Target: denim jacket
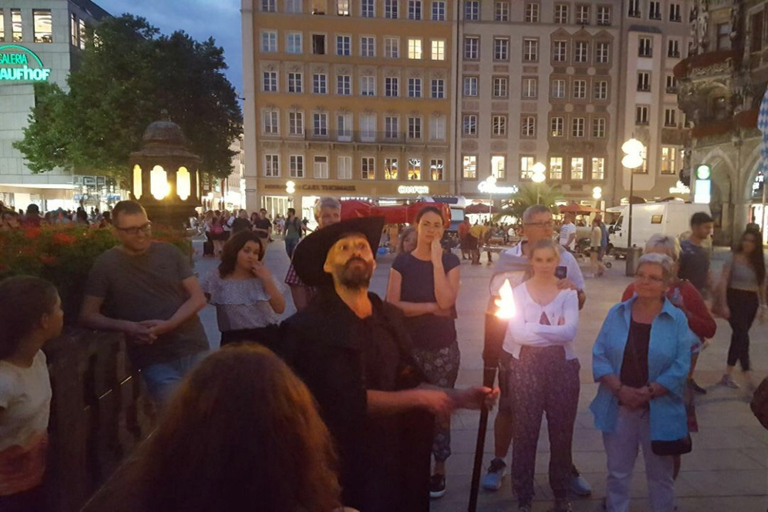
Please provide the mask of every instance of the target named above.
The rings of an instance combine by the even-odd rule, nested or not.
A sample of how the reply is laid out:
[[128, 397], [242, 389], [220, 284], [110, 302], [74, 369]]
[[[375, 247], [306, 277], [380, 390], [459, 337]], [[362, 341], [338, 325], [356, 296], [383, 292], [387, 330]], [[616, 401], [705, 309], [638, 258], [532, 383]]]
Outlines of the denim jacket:
[[[649, 380], [665, 387], [669, 392], [650, 401], [650, 440], [671, 441], [684, 437], [688, 433], [684, 396], [684, 391], [690, 366], [691, 348], [697, 337], [689, 329], [685, 314], [665, 298], [662, 310], [652, 322], [648, 356]], [[636, 296], [611, 308], [593, 346], [593, 375], [596, 382], [608, 374], [620, 375], [631, 319], [632, 304], [636, 300]], [[589, 407], [593, 413], [596, 428], [608, 434], [615, 431], [619, 408], [618, 398], [601, 382], [597, 395]]]

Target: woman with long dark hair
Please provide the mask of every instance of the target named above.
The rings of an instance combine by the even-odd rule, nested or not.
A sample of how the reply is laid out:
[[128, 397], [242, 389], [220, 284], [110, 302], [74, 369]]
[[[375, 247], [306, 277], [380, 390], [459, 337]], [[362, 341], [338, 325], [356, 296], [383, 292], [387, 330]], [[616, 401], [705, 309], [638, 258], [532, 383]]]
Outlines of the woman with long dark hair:
[[736, 363], [740, 363], [750, 391], [755, 387], [751, 377], [751, 369], [749, 351], [749, 332], [760, 306], [765, 307], [765, 278], [766, 272], [762, 244], [762, 237], [760, 231], [748, 228], [742, 235], [738, 244], [733, 250], [728, 261], [724, 265], [719, 290], [721, 303], [725, 305], [722, 309], [722, 316], [726, 318], [733, 330], [728, 354], [726, 371], [719, 384], [735, 389], [741, 386], [732, 378]]
[[248, 341], [261, 342], [271, 347], [277, 332], [278, 315], [285, 311], [285, 300], [281, 290], [282, 284], [277, 281], [263, 261], [265, 250], [264, 242], [255, 232], [243, 231], [232, 236], [224, 246], [220, 265], [200, 283], [210, 303], [216, 307], [218, 326], [222, 334], [221, 346], [238, 341]]
[[86, 509], [90, 511], [195, 512], [223, 511], [232, 512], [330, 512], [340, 507], [340, 490], [336, 473], [336, 460], [329, 432], [319, 415], [313, 398], [306, 387], [284, 362], [263, 346], [249, 344], [229, 346], [208, 356], [185, 379], [169, 404], [156, 430], [110, 484], [106, 486]]

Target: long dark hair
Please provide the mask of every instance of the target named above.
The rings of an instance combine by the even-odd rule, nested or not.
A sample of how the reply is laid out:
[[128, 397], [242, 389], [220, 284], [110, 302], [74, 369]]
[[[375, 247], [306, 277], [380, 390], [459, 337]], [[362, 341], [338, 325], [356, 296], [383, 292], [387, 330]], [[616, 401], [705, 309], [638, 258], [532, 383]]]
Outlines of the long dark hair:
[[418, 224], [423, 216], [428, 213], [433, 213], [437, 215], [441, 218], [444, 226], [446, 220], [443, 218], [443, 214], [437, 207], [433, 206], [426, 206], [420, 210], [416, 216], [415, 220], [415, 224]]
[[105, 503], [94, 504], [93, 510], [160, 512], [176, 511], [193, 512], [225, 511], [230, 512], [330, 512], [340, 506], [340, 489], [336, 473], [336, 460], [329, 431], [321, 419], [312, 396], [306, 387], [284, 362], [263, 346], [252, 344], [232, 344], [207, 357], [187, 376], [167, 407], [154, 434], [140, 446], [124, 472], [100, 494]]
[[51, 283], [41, 278], [30, 276], [19, 276], [5, 279], [0, 282], [0, 359], [4, 359], [15, 353], [23, 339], [34, 331], [44, 314], [52, 313], [57, 302], [58, 294], [56, 287]]
[[[734, 249], [734, 253], [744, 253], [750, 264], [755, 272], [758, 280], [758, 284], [762, 286], [764, 282], [766, 273], [762, 242], [762, 234], [759, 230], [753, 229], [747, 229], [740, 238], [738, 244]], [[755, 242], [754, 243], [755, 247], [752, 253], [746, 254], [744, 251], [743, 243], [746, 236], [750, 236], [754, 238]]]
[[259, 236], [255, 233], [250, 231], [241, 231], [231, 236], [224, 245], [222, 252], [221, 261], [218, 267], [220, 277], [224, 278], [233, 272], [237, 263], [238, 252], [250, 241], [258, 243], [260, 248], [259, 255], [259, 261], [263, 260], [265, 252], [265, 247], [263, 242]]

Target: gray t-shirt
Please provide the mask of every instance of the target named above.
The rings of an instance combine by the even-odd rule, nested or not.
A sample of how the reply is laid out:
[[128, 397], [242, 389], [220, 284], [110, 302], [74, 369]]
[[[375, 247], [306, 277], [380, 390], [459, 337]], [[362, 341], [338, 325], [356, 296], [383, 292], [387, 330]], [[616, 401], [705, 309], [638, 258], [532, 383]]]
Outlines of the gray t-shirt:
[[[192, 269], [182, 253], [171, 244], [154, 242], [145, 254], [136, 256], [128, 254], [116, 247], [107, 251], [97, 258], [90, 272], [86, 288], [86, 295], [105, 299], [103, 313], [111, 318], [137, 322], [147, 320], [169, 320], [189, 297], [181, 282], [193, 275]], [[154, 364], [169, 362], [210, 349], [207, 338], [198, 316], [194, 315], [175, 330], [161, 336], [150, 345], [128, 343], [128, 352], [134, 365], [140, 368]]]

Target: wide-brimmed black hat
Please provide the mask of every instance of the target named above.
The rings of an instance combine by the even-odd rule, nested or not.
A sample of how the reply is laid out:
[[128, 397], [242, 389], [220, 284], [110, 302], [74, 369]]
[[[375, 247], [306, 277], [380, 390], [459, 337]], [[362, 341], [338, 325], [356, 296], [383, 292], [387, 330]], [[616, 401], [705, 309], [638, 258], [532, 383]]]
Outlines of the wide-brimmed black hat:
[[304, 284], [308, 286], [317, 286], [332, 285], [333, 281], [331, 275], [325, 272], [323, 268], [329, 251], [337, 241], [346, 235], [353, 233], [358, 233], [364, 236], [369, 243], [375, 259], [385, 221], [384, 217], [366, 217], [346, 220], [315, 231], [307, 236], [296, 246], [292, 261], [293, 266], [297, 274]]

